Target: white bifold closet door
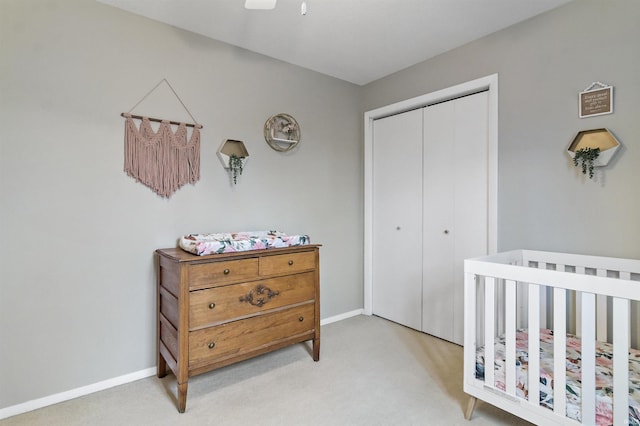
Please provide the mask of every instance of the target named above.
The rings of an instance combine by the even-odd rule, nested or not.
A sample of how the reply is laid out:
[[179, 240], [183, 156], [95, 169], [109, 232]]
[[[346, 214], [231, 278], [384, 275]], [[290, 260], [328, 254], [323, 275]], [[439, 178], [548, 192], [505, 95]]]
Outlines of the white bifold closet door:
[[423, 170], [423, 275], [422, 298], [423, 302], [422, 331], [462, 345], [463, 341], [463, 281], [464, 259], [488, 254], [488, 217], [487, 213], [488, 181], [487, 92], [476, 94], [424, 108]]
[[487, 254], [488, 248], [488, 126], [488, 95], [482, 92], [374, 121], [373, 168], [373, 313], [383, 317], [458, 344], [463, 344], [463, 259]]
[[374, 314], [419, 330], [421, 326], [422, 308], [421, 290], [422, 286], [422, 158], [422, 110], [418, 109], [374, 121], [373, 172], [373, 277], [372, 288], [373, 298], [372, 309]]

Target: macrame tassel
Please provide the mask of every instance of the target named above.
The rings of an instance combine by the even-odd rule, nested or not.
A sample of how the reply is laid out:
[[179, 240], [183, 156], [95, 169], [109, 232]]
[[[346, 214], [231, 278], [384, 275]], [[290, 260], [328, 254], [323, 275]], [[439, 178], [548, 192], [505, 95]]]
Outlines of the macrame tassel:
[[189, 183], [193, 184], [200, 179], [200, 136], [199, 127], [194, 127], [188, 142], [186, 125], [182, 122], [174, 134], [169, 121], [162, 121], [157, 132], [154, 132], [148, 119], [143, 118], [139, 130], [131, 117], [127, 113], [125, 123], [125, 147], [124, 170], [128, 175], [151, 189], [162, 197], [168, 198], [182, 186]]

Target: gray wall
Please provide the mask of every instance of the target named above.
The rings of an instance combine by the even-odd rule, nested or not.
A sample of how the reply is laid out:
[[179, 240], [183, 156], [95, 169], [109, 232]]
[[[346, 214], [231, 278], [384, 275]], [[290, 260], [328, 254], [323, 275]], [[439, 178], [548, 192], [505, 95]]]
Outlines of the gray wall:
[[[494, 73], [499, 73], [499, 250], [521, 248], [613, 256], [640, 258], [640, 121], [639, 117], [640, 79], [640, 2], [636, 0], [577, 0], [559, 8], [372, 83], [364, 87], [363, 112], [372, 109]], [[592, 181], [577, 172], [565, 151], [579, 130], [608, 127], [623, 145], [610, 164]], [[614, 114], [582, 119], [578, 118], [577, 95], [595, 80], [614, 85]]]
[[[0, 408], [6, 407], [155, 366], [155, 284], [153, 251], [159, 247], [174, 247], [179, 236], [189, 233], [269, 229], [310, 234], [313, 243], [321, 243], [321, 317], [325, 318], [362, 308], [362, 193], [360, 87], [148, 20], [90, 0], [1, 0], [0, 137]], [[165, 76], [202, 125], [201, 181], [184, 187], [166, 201], [123, 173], [123, 112], [128, 110]], [[263, 141], [263, 124], [270, 115], [281, 112], [291, 113], [301, 125], [302, 140], [297, 151], [281, 155]], [[227, 138], [244, 140], [251, 156], [236, 187], [215, 155], [220, 144]], [[134, 112], [192, 121], [164, 84]]]
[[[503, 250], [521, 247], [640, 258], [639, 139], [640, 57], [638, 53], [640, 2], [580, 0], [363, 87], [359, 87], [123, 12], [89, 0], [0, 0], [0, 378], [0, 409], [154, 366], [155, 313], [153, 249], [175, 245], [177, 237], [186, 233], [277, 228], [290, 233], [306, 233], [323, 246], [321, 253], [322, 318], [362, 308], [362, 171], [362, 115], [365, 111], [496, 72], [500, 74], [499, 247]], [[123, 119], [119, 116], [166, 76], [194, 115], [202, 124], [202, 178], [196, 185], [184, 187], [166, 201], [122, 173]], [[624, 144], [616, 159], [593, 181], [586, 180], [573, 169], [564, 151], [578, 130], [608, 126]], [[303, 139], [297, 152], [283, 155], [271, 150], [262, 139], [262, 126], [267, 117], [278, 112], [292, 113], [302, 125]], [[582, 120], [577, 117], [577, 94], [596, 79], [615, 85], [615, 114]], [[232, 186], [214, 153], [226, 138], [244, 139], [251, 156], [237, 186]], [[135, 112], [189, 119], [180, 106], [169, 96], [143, 103]]]

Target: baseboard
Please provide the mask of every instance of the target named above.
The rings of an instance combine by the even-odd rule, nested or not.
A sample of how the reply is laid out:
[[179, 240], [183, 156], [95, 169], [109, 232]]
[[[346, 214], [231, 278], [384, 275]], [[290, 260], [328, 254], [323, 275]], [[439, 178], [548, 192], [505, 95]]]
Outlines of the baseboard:
[[356, 316], [363, 314], [363, 309], [359, 309], [352, 311], [348, 312], [331, 317], [327, 318], [321, 320], [320, 324], [322, 325], [326, 325], [331, 323], [343, 320]]
[[[56, 394], [0, 409], [0, 420], [45, 407], [107, 389], [152, 376], [156, 373], [156, 368], [152, 367], [146, 369], [78, 388]], [[346, 319], [363, 314], [363, 309], [358, 309], [321, 320], [321, 325], [325, 325]]]
[[100, 391], [131, 382], [155, 375], [157, 371], [155, 367], [145, 369], [89, 385], [67, 391], [4, 408], [0, 410], [0, 420], [52, 405]]

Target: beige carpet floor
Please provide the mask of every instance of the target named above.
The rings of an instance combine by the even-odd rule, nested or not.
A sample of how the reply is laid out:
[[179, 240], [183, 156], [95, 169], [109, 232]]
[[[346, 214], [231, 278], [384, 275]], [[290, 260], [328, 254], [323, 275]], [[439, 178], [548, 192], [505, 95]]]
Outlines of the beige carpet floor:
[[468, 399], [462, 390], [462, 348], [455, 345], [377, 317], [358, 316], [321, 327], [321, 361], [314, 363], [310, 354], [310, 345], [300, 344], [192, 378], [189, 383], [186, 412], [180, 415], [175, 408], [176, 382], [172, 373], [161, 379], [151, 377], [0, 421], [0, 425], [307, 425], [524, 425], [529, 424], [483, 402], [478, 402], [472, 420], [465, 421], [463, 415]]

